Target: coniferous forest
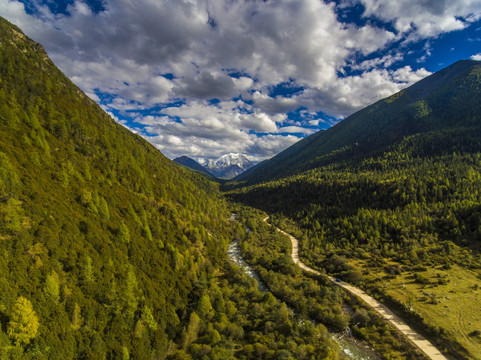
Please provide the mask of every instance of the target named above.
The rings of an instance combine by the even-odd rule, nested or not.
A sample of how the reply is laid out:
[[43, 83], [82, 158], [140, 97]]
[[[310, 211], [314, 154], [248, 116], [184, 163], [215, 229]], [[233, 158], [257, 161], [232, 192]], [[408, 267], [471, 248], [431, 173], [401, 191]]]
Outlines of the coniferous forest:
[[[327, 131], [312, 136], [240, 177], [237, 184], [226, 186], [232, 198], [276, 215], [273, 219], [277, 225], [301, 239], [301, 257], [314, 267], [368, 290], [393, 308], [454, 358], [477, 358], [481, 347], [479, 332], [481, 319], [473, 307], [478, 297], [481, 274], [481, 120], [479, 108], [481, 65], [473, 60], [457, 63], [405, 90], [358, 112]], [[387, 133], [379, 137], [379, 128]]]
[[144, 140], [117, 124], [63, 75], [48, 58], [41, 46], [26, 38], [18, 28], [1, 19], [0, 27], [0, 359], [229, 359], [336, 358], [340, 350], [327, 336], [324, 326], [298, 322], [272, 294], [259, 292], [254, 282], [226, 258], [227, 245], [236, 234], [244, 231], [239, 224], [229, 221], [230, 212], [215, 183], [168, 160]]
[[[41, 46], [28, 38], [17, 27], [0, 18], [0, 359], [348, 359], [335, 339], [346, 336], [381, 359], [424, 359], [424, 355], [361, 301], [333, 284], [325, 275], [308, 275], [292, 262], [290, 240], [275, 229], [275, 225], [299, 238], [301, 260], [322, 272], [360, 287], [384, 303], [453, 359], [479, 359], [481, 348], [481, 315], [474, 307], [481, 294], [481, 63], [464, 60], [356, 113], [330, 129], [316, 133], [223, 185], [170, 161], [144, 139], [121, 126], [60, 72]], [[264, 290], [227, 256], [228, 245], [237, 240], [244, 259], [253, 267], [268, 289]], [[272, 225], [263, 220], [269, 214]]]

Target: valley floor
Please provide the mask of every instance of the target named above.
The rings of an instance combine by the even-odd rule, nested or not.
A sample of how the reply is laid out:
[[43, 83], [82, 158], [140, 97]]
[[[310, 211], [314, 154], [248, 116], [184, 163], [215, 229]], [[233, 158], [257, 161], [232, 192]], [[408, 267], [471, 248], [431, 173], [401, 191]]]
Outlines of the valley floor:
[[[447, 359], [435, 346], [419, 333], [414, 330], [388, 308], [360, 289], [347, 283], [338, 281], [334, 278], [330, 276], [330, 280], [335, 284], [343, 288], [352, 294], [360, 298], [381, 316], [407, 337], [413, 345], [417, 347], [427, 355], [427, 357], [433, 360], [445, 360]], [[292, 245], [292, 259], [299, 267], [308, 272], [321, 275], [321, 273], [303, 263], [299, 258], [299, 243], [297, 239], [291, 235], [276, 227], [277, 230], [290, 238]], [[267, 222], [269, 217], [265, 217], [264, 221]]]
[[[365, 276], [365, 283], [370, 287], [382, 286], [382, 292], [396, 301], [405, 305], [411, 311], [420, 315], [429, 326], [444, 329], [450, 337], [467, 349], [474, 359], [480, 359], [481, 339], [477, 330], [481, 327], [481, 314], [476, 307], [479, 303], [481, 289], [479, 285], [479, 271], [465, 268], [455, 264], [448, 269], [439, 266], [431, 268], [422, 269], [422, 271], [407, 271], [396, 275], [390, 274], [381, 268], [376, 268]], [[352, 263], [358, 269], [374, 269], [372, 265], [362, 260], [357, 260]]]

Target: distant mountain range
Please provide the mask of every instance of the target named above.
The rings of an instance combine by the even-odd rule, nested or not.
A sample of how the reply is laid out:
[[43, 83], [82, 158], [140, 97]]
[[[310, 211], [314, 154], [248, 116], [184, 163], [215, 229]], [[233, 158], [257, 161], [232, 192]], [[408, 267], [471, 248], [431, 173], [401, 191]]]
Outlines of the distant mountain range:
[[209, 172], [213, 173], [216, 177], [226, 179], [231, 179], [247, 170], [253, 166], [254, 164], [247, 159], [243, 154], [235, 153], [229, 153], [218, 158], [214, 160], [209, 160], [201, 163]]
[[206, 174], [212, 176], [223, 179], [231, 179], [235, 177], [254, 166], [254, 164], [248, 160], [245, 155], [237, 153], [230, 153], [222, 156], [217, 159], [201, 160], [198, 162], [186, 156], [182, 156], [173, 160], [176, 162], [192, 169]]

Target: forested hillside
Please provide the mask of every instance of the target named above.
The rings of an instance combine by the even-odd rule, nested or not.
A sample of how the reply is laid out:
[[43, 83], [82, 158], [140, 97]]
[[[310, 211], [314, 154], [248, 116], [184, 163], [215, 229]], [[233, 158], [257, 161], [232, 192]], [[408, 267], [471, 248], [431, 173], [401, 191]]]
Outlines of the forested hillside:
[[[277, 174], [270, 172], [271, 167], [260, 168], [249, 175], [252, 181], [271, 176], [275, 178], [284, 174], [295, 174], [271, 181], [234, 190], [230, 194], [233, 199], [278, 215], [278, 226], [302, 238], [301, 257], [313, 266], [364, 288], [390, 304], [426, 334], [445, 351], [459, 359], [478, 359], [481, 352], [481, 316], [474, 310], [481, 286], [481, 116], [479, 99], [481, 94], [481, 65], [477, 62], [468, 61], [458, 63], [396, 95], [365, 109], [331, 129], [307, 139], [295, 148], [287, 150], [287, 155]], [[293, 166], [294, 159], [305, 159]], [[269, 166], [273, 166], [278, 163], [275, 157]], [[310, 169], [302, 172], [303, 167]]]
[[19, 29], [0, 18], [0, 359], [226, 359], [337, 358], [338, 350], [327, 337], [324, 326], [297, 322], [281, 303], [270, 295], [259, 292], [252, 281], [226, 259], [227, 244], [242, 228], [229, 220], [230, 213], [215, 184], [199, 174], [186, 170], [167, 159], [144, 140], [116, 123], [64, 76], [48, 58], [41, 46], [26, 38]]
[[403, 142], [407, 138], [412, 137], [413, 146], [408, 146], [410, 156], [419, 157], [449, 154], [452, 148], [464, 152], [481, 151], [478, 134], [481, 130], [481, 105], [478, 100], [481, 96], [481, 61], [464, 60], [456, 63], [420, 81], [412, 86], [357, 112], [326, 131], [321, 131], [302, 140], [271, 159], [262, 163], [234, 180], [250, 184], [282, 178], [334, 163], [357, 162], [389, 152], [392, 148], [409, 145]]

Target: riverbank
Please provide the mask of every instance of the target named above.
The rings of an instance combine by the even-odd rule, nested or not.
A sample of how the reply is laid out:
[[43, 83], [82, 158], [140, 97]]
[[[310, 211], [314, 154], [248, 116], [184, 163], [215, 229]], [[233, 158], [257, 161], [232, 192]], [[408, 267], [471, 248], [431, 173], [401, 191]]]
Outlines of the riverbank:
[[[330, 336], [340, 347], [345, 358], [352, 360], [378, 360], [382, 358], [366, 345], [350, 336], [349, 334], [332, 332], [331, 331]], [[253, 267], [248, 264], [242, 256], [239, 244], [239, 240], [234, 240], [229, 244], [228, 251], [228, 256], [234, 263], [244, 270], [245, 273], [257, 281], [259, 291], [266, 292], [270, 292], [267, 286]], [[290, 308], [296, 317], [297, 315], [294, 309]], [[316, 323], [316, 322], [311, 320], [311, 322]]]

